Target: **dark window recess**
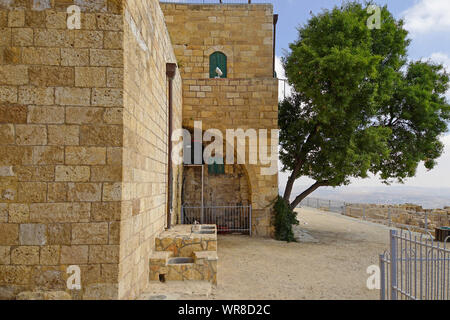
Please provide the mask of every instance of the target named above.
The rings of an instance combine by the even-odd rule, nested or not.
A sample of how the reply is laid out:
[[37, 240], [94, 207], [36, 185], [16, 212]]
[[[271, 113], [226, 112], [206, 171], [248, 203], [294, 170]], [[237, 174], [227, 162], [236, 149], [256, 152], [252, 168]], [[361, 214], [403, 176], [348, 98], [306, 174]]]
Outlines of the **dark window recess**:
[[211, 175], [224, 175], [225, 173], [225, 167], [224, 163], [223, 158], [214, 158], [209, 161], [208, 168], [208, 173]]
[[[227, 78], [227, 59], [226, 55], [221, 52], [214, 52], [214, 53], [210, 55], [210, 78]], [[222, 74], [220, 77], [218, 73], [217, 72], [217, 68], [221, 69]]]

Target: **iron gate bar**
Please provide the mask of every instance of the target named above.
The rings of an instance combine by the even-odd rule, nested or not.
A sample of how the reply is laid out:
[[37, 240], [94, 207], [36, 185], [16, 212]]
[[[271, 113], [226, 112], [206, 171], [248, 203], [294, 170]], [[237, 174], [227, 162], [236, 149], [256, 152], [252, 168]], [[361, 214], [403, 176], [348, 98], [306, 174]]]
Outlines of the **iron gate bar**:
[[[247, 206], [182, 206], [181, 213], [181, 224], [193, 224], [196, 222], [200, 222], [203, 224], [217, 224], [219, 232], [247, 232], [252, 236], [251, 216], [252, 218], [252, 205]], [[200, 213], [195, 213], [200, 209]]]
[[380, 299], [385, 300], [407, 299], [408, 300], [448, 300], [450, 295], [450, 272], [449, 268], [450, 256], [450, 251], [445, 240], [443, 245], [436, 243], [431, 235], [428, 237], [414, 235], [410, 232], [391, 230], [390, 235], [390, 252], [386, 252], [380, 255], [379, 259], [380, 263]]

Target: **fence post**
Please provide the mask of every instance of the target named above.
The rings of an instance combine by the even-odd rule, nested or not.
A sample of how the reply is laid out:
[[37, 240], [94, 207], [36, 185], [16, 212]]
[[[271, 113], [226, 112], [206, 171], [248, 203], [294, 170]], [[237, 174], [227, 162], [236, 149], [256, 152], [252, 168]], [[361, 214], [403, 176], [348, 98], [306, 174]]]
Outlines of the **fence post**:
[[252, 235], [252, 205], [250, 205], [249, 212], [249, 228], [250, 238]]
[[330, 212], [331, 210], [331, 200], [329, 200], [329, 203], [328, 208]]
[[384, 254], [382, 254], [381, 253], [379, 262], [380, 266], [380, 300], [386, 300], [386, 299], [385, 292], [386, 294], [385, 287], [385, 278], [386, 280], [385, 273], [385, 269]]
[[366, 220], [365, 207], [362, 208], [363, 212], [363, 220]]
[[425, 211], [425, 228], [427, 232], [428, 230], [428, 213], [429, 212]]
[[388, 208], [388, 218], [389, 228], [392, 224], [391, 221], [391, 208]]
[[397, 231], [395, 230], [391, 230], [390, 232], [390, 236], [391, 258], [391, 271], [390, 269], [391, 277], [391, 300], [397, 300], [397, 237], [396, 239]]
[[319, 206], [319, 199], [317, 199], [317, 205], [316, 207], [318, 210]]

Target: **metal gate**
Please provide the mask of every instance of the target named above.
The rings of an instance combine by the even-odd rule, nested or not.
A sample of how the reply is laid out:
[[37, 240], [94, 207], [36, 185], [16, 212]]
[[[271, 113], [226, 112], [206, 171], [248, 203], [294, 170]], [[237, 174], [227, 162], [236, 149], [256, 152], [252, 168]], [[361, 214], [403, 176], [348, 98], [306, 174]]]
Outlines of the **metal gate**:
[[250, 206], [200, 206], [196, 207], [186, 206], [182, 206], [181, 217], [181, 224], [193, 224], [197, 223], [206, 224], [213, 224], [217, 225], [218, 231], [220, 233], [243, 233], [251, 235], [252, 231], [251, 225], [252, 207]]
[[408, 231], [401, 231], [391, 230], [390, 239], [390, 252], [386, 252], [380, 256], [380, 288], [382, 300], [450, 300], [450, 248], [446, 248], [446, 242], [450, 237], [443, 243], [435, 242], [431, 234], [418, 236]]

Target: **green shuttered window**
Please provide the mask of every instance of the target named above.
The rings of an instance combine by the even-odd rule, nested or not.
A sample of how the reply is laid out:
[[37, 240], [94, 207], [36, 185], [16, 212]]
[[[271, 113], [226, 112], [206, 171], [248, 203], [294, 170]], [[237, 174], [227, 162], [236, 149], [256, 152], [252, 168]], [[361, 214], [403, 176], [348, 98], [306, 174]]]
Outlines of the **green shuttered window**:
[[216, 69], [217, 67], [221, 70], [223, 74], [220, 78], [227, 78], [227, 59], [226, 55], [221, 52], [214, 52], [214, 53], [210, 55], [210, 78], [217, 78], [218, 76]]

